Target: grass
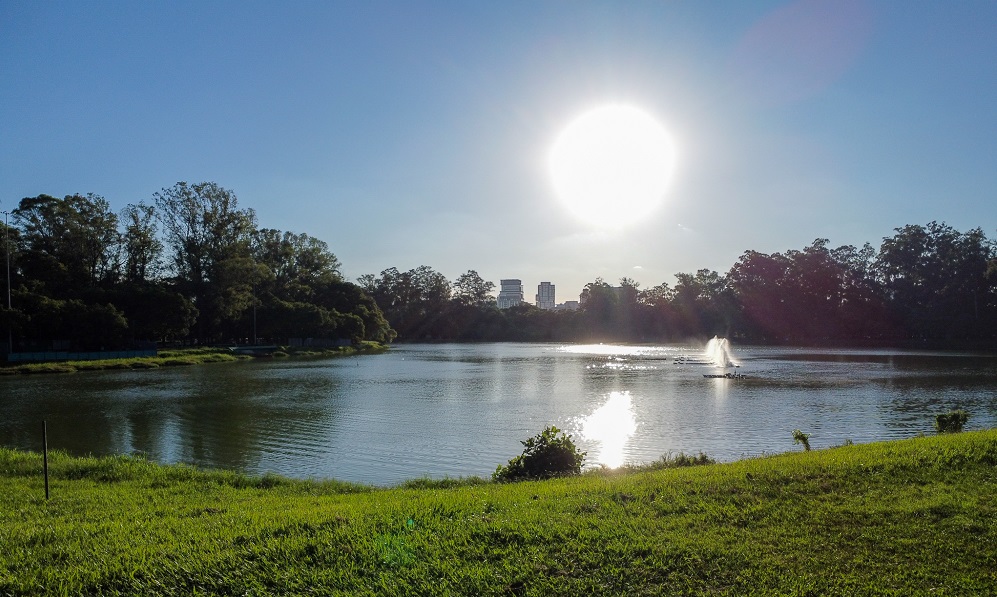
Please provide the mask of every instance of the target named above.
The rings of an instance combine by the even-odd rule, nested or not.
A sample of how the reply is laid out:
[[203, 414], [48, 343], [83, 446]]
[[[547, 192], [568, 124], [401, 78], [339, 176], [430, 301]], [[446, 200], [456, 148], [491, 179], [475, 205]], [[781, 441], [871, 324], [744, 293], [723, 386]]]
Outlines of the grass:
[[386, 490], [335, 482], [299, 481], [156, 465], [135, 457], [85, 458], [51, 455], [52, 500], [45, 502], [39, 455], [0, 449], [0, 595], [746, 595], [984, 595], [997, 590], [997, 430], [844, 447], [703, 466], [671, 466], [614, 475], [590, 474], [550, 481], [499, 484], [467, 479], [446, 483], [425, 480]]
[[[159, 351], [158, 356], [117, 359], [32, 363], [0, 366], [0, 375], [11, 374], [66, 373], [85, 371], [125, 369], [149, 369], [163, 367], [189, 366], [209, 363], [230, 362], [252, 359], [250, 355], [234, 355], [226, 348], [202, 347]], [[388, 346], [373, 342], [365, 341], [356, 346], [339, 347], [323, 349], [300, 349], [287, 347], [275, 352], [273, 356], [286, 357], [317, 357], [346, 356], [358, 354], [374, 354], [388, 350]]]

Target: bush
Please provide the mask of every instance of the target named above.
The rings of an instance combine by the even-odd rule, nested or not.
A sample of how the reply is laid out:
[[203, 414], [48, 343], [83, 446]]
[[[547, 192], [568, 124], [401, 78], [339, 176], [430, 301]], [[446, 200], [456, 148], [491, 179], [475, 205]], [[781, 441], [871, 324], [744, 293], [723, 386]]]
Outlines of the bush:
[[938, 433], [957, 433], [962, 431], [965, 424], [969, 418], [968, 413], [961, 409], [956, 409], [936, 416], [935, 424], [935, 428]]
[[548, 478], [580, 474], [586, 452], [580, 452], [574, 444], [571, 437], [554, 426], [549, 426], [536, 436], [522, 442], [524, 449], [522, 454], [511, 459], [506, 466], [499, 465], [493, 475], [493, 480], [505, 482]]
[[810, 451], [809, 438], [810, 434], [803, 433], [801, 430], [797, 429], [793, 431], [794, 444], [803, 444], [805, 451]]

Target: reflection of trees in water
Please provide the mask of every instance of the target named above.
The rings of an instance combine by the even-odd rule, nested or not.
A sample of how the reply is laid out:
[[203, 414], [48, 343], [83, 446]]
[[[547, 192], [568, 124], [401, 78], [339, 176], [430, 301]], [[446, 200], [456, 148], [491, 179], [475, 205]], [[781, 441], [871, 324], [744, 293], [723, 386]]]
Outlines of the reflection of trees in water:
[[191, 394], [183, 401], [178, 413], [178, 460], [213, 466], [251, 470], [259, 467], [262, 452], [314, 443], [317, 435], [332, 426], [336, 411], [328, 405], [329, 398], [335, 394], [340, 382], [338, 377], [324, 373], [320, 376], [299, 378], [295, 374], [296, 369], [279, 369], [275, 367], [248, 367], [240, 371], [236, 367], [223, 378], [201, 378], [194, 380]]
[[48, 437], [50, 449], [63, 450], [76, 455], [99, 455], [129, 451], [126, 440], [128, 425], [123, 419], [120, 409], [114, 408], [115, 396], [121, 385], [111, 380], [102, 382], [107, 375], [78, 374], [74, 375], [54, 375], [23, 379], [9, 379], [3, 389], [4, 399], [0, 405], [0, 444], [28, 450], [41, 450], [41, 421], [48, 421]]
[[[997, 358], [983, 366], [973, 359], [927, 358], [919, 371], [903, 370], [877, 363], [819, 362], [824, 350], [798, 351], [799, 360], [783, 360], [778, 348], [737, 348], [749, 378], [735, 381], [703, 379], [704, 366], [625, 354], [591, 356], [559, 350], [548, 344], [403, 345], [384, 356], [314, 361], [261, 361], [138, 372], [103, 372], [0, 379], [0, 445], [39, 450], [42, 419], [49, 419], [50, 446], [80, 454], [143, 451], [155, 460], [192, 462], [202, 466], [236, 468], [250, 472], [275, 470], [294, 475], [314, 474], [381, 483], [422, 475], [489, 474], [496, 463], [522, 450], [519, 441], [551, 423], [563, 427], [595, 459], [599, 445], [582, 437], [581, 418], [599, 409], [613, 392], [631, 392], [637, 429], [626, 445], [626, 459], [652, 460], [669, 451], [704, 452], [723, 460], [793, 449], [790, 431], [796, 427], [810, 434], [814, 449], [839, 444], [847, 439], [858, 443], [933, 433], [934, 415], [961, 407], [971, 414], [967, 429], [993, 426], [997, 420]], [[680, 354], [686, 347], [673, 347], [667, 354]]]
[[202, 466], [251, 470], [259, 466], [262, 450], [314, 443], [318, 432], [324, 433], [334, 422], [336, 410], [327, 404], [341, 380], [327, 374], [298, 379], [293, 368], [257, 367], [252, 364], [222, 364], [180, 370], [129, 374], [117, 372], [63, 376], [49, 376], [40, 382], [14, 386], [9, 398], [0, 405], [0, 444], [39, 451], [41, 420], [49, 420], [49, 447], [78, 455], [144, 452], [155, 460], [188, 462]]
[[967, 429], [991, 427], [997, 419], [997, 378], [977, 372], [971, 374], [948, 374], [934, 373], [905, 377], [898, 377], [882, 380], [881, 385], [891, 392], [892, 398], [882, 406], [891, 412], [890, 416], [884, 418], [887, 426], [899, 428], [913, 428], [931, 430], [936, 414], [959, 408], [966, 410], [971, 415]]

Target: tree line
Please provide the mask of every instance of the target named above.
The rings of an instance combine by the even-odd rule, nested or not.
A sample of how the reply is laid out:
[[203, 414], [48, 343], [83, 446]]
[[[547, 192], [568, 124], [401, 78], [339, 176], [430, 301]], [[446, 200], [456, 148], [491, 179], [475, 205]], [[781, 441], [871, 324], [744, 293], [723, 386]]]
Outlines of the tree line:
[[180, 182], [153, 195], [151, 201], [131, 204], [115, 214], [105, 198], [92, 194], [57, 197], [43, 195], [22, 199], [0, 231], [5, 263], [9, 263], [10, 307], [5, 300], [0, 313], [4, 348], [11, 344], [14, 351], [122, 349], [157, 342], [196, 344], [257, 341], [284, 342], [296, 337], [343, 341], [391, 341], [395, 335], [374, 300], [357, 285], [343, 279], [340, 262], [323, 241], [308, 235], [259, 227], [254, 210], [240, 208], [235, 193], [212, 182], [192, 184]]
[[428, 265], [404, 272], [393, 268], [360, 277], [359, 284], [378, 304], [401, 340], [418, 341], [679, 341], [718, 335], [746, 343], [822, 345], [997, 347], [997, 246], [978, 228], [962, 233], [943, 223], [899, 227], [876, 249], [870, 244], [830, 248], [828, 239], [818, 239], [803, 249], [769, 254], [747, 250], [725, 274], [707, 269], [675, 275], [677, 281], [646, 288], [626, 277], [615, 286], [599, 278], [584, 286], [579, 311], [544, 311], [529, 304], [498, 310], [491, 294], [495, 285], [485, 281], [472, 269], [452, 283]]
[[719, 335], [749, 343], [921, 346], [997, 346], [997, 245], [978, 228], [963, 233], [938, 222], [900, 227], [876, 249], [871, 245], [830, 247], [827, 239], [818, 239], [804, 249], [768, 254], [747, 250], [725, 274], [707, 269], [675, 275], [675, 283], [644, 288], [628, 277], [614, 286], [599, 278], [585, 285], [578, 311], [545, 311], [528, 304], [501, 310], [496, 307], [493, 284], [471, 269], [452, 282], [428, 265], [402, 272], [395, 268], [361, 276], [355, 284], [342, 278], [339, 261], [325, 242], [308, 235], [259, 227], [253, 210], [240, 208], [234, 193], [211, 182], [192, 184], [180, 182], [114, 214], [105, 198], [93, 194], [26, 197], [10, 213], [10, 226], [0, 223], [4, 261], [9, 263], [11, 307], [0, 306], [0, 340], [9, 340], [15, 351], [116, 349], [155, 342], [202, 344], [242, 341], [285, 343], [291, 338], [428, 341], [675, 341]]

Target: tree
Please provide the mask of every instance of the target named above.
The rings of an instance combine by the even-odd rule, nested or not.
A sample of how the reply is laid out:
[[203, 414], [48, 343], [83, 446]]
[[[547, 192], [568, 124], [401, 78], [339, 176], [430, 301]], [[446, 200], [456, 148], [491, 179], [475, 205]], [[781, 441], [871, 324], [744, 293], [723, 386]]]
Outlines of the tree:
[[340, 263], [337, 257], [330, 252], [326, 243], [306, 234], [298, 234], [271, 229], [261, 229], [253, 233], [252, 253], [255, 260], [266, 268], [265, 290], [282, 300], [294, 300], [308, 301], [314, 294], [316, 288], [322, 285], [341, 280]]
[[61, 199], [46, 195], [22, 199], [12, 214], [21, 231], [22, 247], [20, 266], [26, 277], [44, 285], [48, 293], [60, 297], [77, 296], [81, 290], [94, 288], [114, 282], [118, 272], [118, 253], [120, 240], [117, 228], [117, 216], [110, 211], [109, 204], [104, 198], [91, 193], [86, 195], [71, 195]]
[[467, 272], [459, 276], [453, 285], [455, 299], [460, 303], [464, 305], [477, 306], [483, 306], [495, 304], [495, 298], [491, 294], [495, 288], [495, 284], [489, 281], [485, 281], [475, 270], [468, 270]]
[[192, 302], [164, 283], [143, 282], [121, 283], [105, 296], [117, 308], [121, 310], [128, 323], [128, 335], [132, 340], [176, 342], [186, 338], [196, 321], [197, 312]]
[[925, 226], [909, 225], [895, 230], [896, 235], [884, 239], [875, 263], [875, 270], [886, 297], [912, 339], [923, 341], [949, 341], [960, 338], [993, 338], [992, 324], [997, 320], [989, 309], [995, 290], [993, 282], [987, 275], [989, 265], [994, 256], [994, 246], [978, 228], [963, 234], [943, 223], [932, 222]]
[[584, 287], [580, 296], [580, 308], [584, 315], [589, 332], [592, 340], [609, 340], [618, 338], [620, 331], [616, 324], [617, 314], [619, 309], [620, 295], [614, 289], [600, 277], [589, 283]]
[[442, 274], [425, 265], [402, 273], [394, 267], [381, 271], [379, 278], [369, 274], [360, 277], [359, 282], [364, 289], [376, 302], [391, 325], [402, 339], [420, 339], [445, 337], [450, 331], [447, 314], [452, 291], [449, 281]]
[[732, 268], [728, 275], [731, 285], [743, 314], [749, 336], [761, 341], [771, 341], [780, 342], [787, 341], [795, 332], [794, 323], [788, 320], [785, 306], [788, 263], [786, 257], [778, 253], [769, 255], [753, 251], [746, 251]]
[[26, 293], [19, 296], [29, 317], [24, 330], [26, 348], [47, 349], [57, 347], [62, 350], [98, 350], [120, 348], [126, 345], [128, 324], [124, 316], [117, 308], [109, 304], [90, 304], [78, 299], [62, 300]]
[[[394, 340], [397, 334], [392, 328], [375, 301], [358, 285], [341, 280], [335, 280], [317, 287], [314, 302], [327, 309], [335, 311], [343, 315], [356, 317], [362, 325], [363, 339], [385, 343]], [[351, 327], [356, 325], [350, 322]]]
[[20, 330], [28, 318], [18, 309], [14, 308], [8, 309], [9, 298], [17, 284], [19, 250], [18, 249], [20, 232], [16, 227], [6, 225], [4, 221], [0, 221], [0, 267], [4, 267], [3, 293], [0, 302], [0, 345], [3, 351], [7, 351], [11, 347], [9, 343], [13, 340], [15, 331]]
[[159, 220], [163, 227], [166, 244], [171, 252], [171, 264], [179, 289], [193, 301], [198, 311], [198, 336], [205, 340], [218, 339], [227, 323], [232, 324], [253, 302], [253, 284], [263, 276], [251, 256], [251, 240], [256, 227], [255, 213], [251, 209], [239, 210], [235, 194], [212, 182], [193, 184], [179, 183], [154, 195]]
[[159, 240], [154, 207], [140, 203], [136, 205], [130, 204], [121, 211], [119, 217], [124, 226], [122, 237], [122, 247], [124, 255], [124, 270], [122, 274], [126, 282], [144, 282], [157, 278], [161, 267], [160, 261], [164, 244]]

